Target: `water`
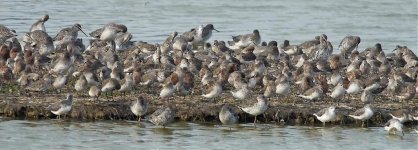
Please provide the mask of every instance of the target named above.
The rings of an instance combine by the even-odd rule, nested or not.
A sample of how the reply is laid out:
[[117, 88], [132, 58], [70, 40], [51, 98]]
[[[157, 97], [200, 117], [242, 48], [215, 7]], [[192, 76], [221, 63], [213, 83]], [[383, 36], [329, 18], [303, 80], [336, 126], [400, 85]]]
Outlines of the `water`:
[[[362, 39], [358, 49], [364, 49], [380, 42], [386, 52], [390, 52], [397, 45], [405, 45], [416, 52], [418, 46], [417, 33], [418, 23], [417, 0], [403, 0], [399, 1], [389, 0], [354, 0], [350, 1], [336, 0], [307, 1], [303, 0], [280, 1], [272, 0], [261, 1], [257, 0], [242, 1], [238, 0], [200, 0], [173, 1], [169, 0], [141, 1], [135, 0], [91, 0], [87, 1], [77, 0], [66, 1], [46, 0], [0, 0], [0, 23], [16, 30], [20, 37], [23, 33], [28, 31], [32, 23], [45, 14], [50, 14], [50, 19], [46, 24], [47, 31], [51, 36], [55, 36], [59, 29], [72, 25], [77, 22], [81, 24], [86, 32], [90, 32], [106, 23], [113, 22], [122, 23], [126, 25], [136, 41], [142, 40], [153, 43], [162, 42], [168, 34], [174, 31], [183, 32], [201, 24], [212, 23], [220, 32], [215, 32], [211, 40], [230, 40], [232, 35], [249, 33], [254, 29], [259, 29], [263, 40], [267, 41], [272, 40], [282, 41], [288, 39], [294, 44], [298, 44], [322, 33], [326, 34], [336, 50], [341, 39], [347, 35], [359, 35]], [[113, 122], [59, 122], [55, 120], [35, 121], [9, 120], [11, 121], [0, 121], [0, 141], [1, 149], [68, 149], [103, 148], [112, 149], [123, 148], [166, 149], [170, 148], [179, 149], [296, 149], [418, 149], [418, 136], [409, 130], [404, 137], [388, 135], [380, 128], [361, 129], [357, 128], [333, 127], [324, 128], [304, 127], [280, 127], [273, 125], [264, 125], [260, 128], [254, 130], [249, 123], [233, 130], [217, 127], [191, 123], [177, 123], [166, 129], [160, 129], [150, 125], [140, 126], [134, 122], [121, 121]], [[85, 35], [80, 34], [81, 38], [88, 39]]]
[[97, 148], [116, 149], [120, 148], [125, 149], [209, 149], [322, 149], [400, 149], [404, 150], [411, 149], [416, 149], [418, 146], [418, 135], [414, 132], [407, 131], [404, 137], [396, 135], [389, 135], [381, 128], [366, 128], [322, 127], [303, 127], [295, 126], [281, 127], [270, 124], [259, 125], [259, 128], [254, 129], [252, 124], [243, 124], [237, 127], [232, 128], [198, 124], [182, 122], [176, 123], [166, 128], [159, 128], [147, 123], [140, 125], [136, 122], [130, 121], [121, 121], [81, 122], [72, 122], [55, 120], [37, 121], [12, 120], [0, 122], [0, 144], [3, 149], [83, 149]]
[[[162, 42], [168, 34], [174, 31], [183, 32], [202, 24], [211, 23], [221, 32], [213, 34], [211, 41], [215, 39], [222, 40], [231, 40], [232, 35], [244, 34], [249, 33], [254, 29], [259, 29], [263, 40], [267, 41], [272, 40], [282, 41], [288, 39], [291, 43], [298, 44], [304, 41], [312, 39], [317, 35], [325, 32], [336, 50], [341, 39], [347, 35], [359, 35], [362, 39], [359, 46], [360, 50], [373, 46], [376, 42], [380, 42], [385, 50], [389, 52], [394, 49], [396, 45], [405, 45], [417, 52], [418, 39], [417, 41], [418, 13], [416, 0], [403, 0], [399, 1], [389, 0], [354, 0], [350, 1], [338, 0], [307, 1], [303, 0], [280, 1], [270, 0], [250, 0], [246, 1], [236, 0], [184, 0], [180, 1], [164, 0], [147, 1], [135, 0], [91, 0], [87, 1], [79, 0], [64, 1], [46, 0], [1, 0], [0, 23], [16, 30], [19, 35], [28, 31], [32, 23], [45, 14], [50, 14], [50, 19], [46, 24], [47, 31], [51, 36], [55, 36], [58, 30], [64, 27], [70, 26], [77, 22], [83, 26], [86, 32], [90, 32], [109, 22], [114, 22], [126, 24], [129, 32], [133, 32], [134, 40], [147, 41], [153, 43]], [[79, 36], [86, 38], [83, 34]]]

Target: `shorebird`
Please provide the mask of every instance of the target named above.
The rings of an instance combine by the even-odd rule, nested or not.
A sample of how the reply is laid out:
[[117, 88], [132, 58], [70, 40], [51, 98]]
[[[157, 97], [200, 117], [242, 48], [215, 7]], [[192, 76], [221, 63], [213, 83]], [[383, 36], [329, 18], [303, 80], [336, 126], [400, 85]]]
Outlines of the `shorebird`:
[[53, 39], [44, 31], [40, 30], [36, 30], [29, 33], [26, 33], [23, 38], [23, 42], [25, 42], [29, 44], [36, 49], [38, 49], [40, 54], [43, 55], [47, 55], [53, 52], [54, 52], [55, 48], [54, 49]]
[[91, 86], [88, 92], [89, 96], [96, 99], [96, 101], [97, 101], [101, 93], [101, 92], [100, 88], [96, 85], [92, 85], [94, 86]]
[[337, 104], [338, 107], [339, 104], [339, 99], [342, 99], [344, 97], [345, 91], [344, 86], [343, 88], [343, 83], [341, 82], [337, 84], [332, 91], [330, 95], [330, 97], [336, 100]]
[[203, 43], [205, 43], [212, 35], [212, 31], [214, 30], [218, 32], [220, 32], [214, 28], [213, 24], [208, 24], [204, 26], [203, 25], [199, 26], [196, 31], [192, 42], [195, 45], [203, 45]]
[[61, 49], [60, 48], [62, 44], [66, 44], [71, 42], [76, 41], [76, 40], [78, 36], [78, 31], [81, 31], [84, 35], [88, 36], [82, 29], [81, 25], [77, 23], [72, 26], [73, 27], [68, 27], [63, 29], [59, 31], [55, 37], [53, 38], [54, 44], [57, 48], [57, 49]]
[[127, 32], [125, 33], [121, 33], [117, 34], [117, 37], [115, 39], [115, 49], [121, 51], [126, 50], [134, 45], [134, 44], [131, 40], [133, 37], [131, 33]]
[[7, 39], [17, 36], [16, 31], [12, 29], [7, 28], [7, 27], [1, 24], [0, 25], [0, 44], [3, 44]]
[[25, 87], [26, 90], [30, 91], [41, 92], [45, 92], [50, 89], [52, 88], [52, 78], [50, 74], [48, 73], [44, 75], [41, 79], [42, 80], [38, 80], [34, 82], [33, 82]]
[[132, 78], [133, 78], [132, 75], [132, 73], [127, 73], [125, 76], [123, 84], [122, 83], [120, 90], [119, 88], [119, 92], [122, 92], [124, 97], [125, 95], [126, 97], [126, 92], [130, 92], [132, 89], [134, 85], [134, 82]]
[[32, 32], [37, 30], [41, 30], [45, 32], [46, 32], [45, 28], [44, 23], [49, 20], [49, 15], [47, 14], [43, 16], [41, 17], [43, 18], [38, 19], [31, 27], [29, 31]]
[[391, 119], [384, 125], [384, 129], [390, 134], [396, 134], [396, 132], [401, 132], [403, 137], [404, 133], [403, 130], [403, 126], [402, 122], [395, 118], [393, 118]]
[[336, 72], [335, 71], [332, 75], [328, 76], [327, 77], [327, 84], [334, 85], [334, 86], [338, 84], [343, 81], [343, 79], [340, 73]]
[[176, 112], [175, 108], [171, 107], [173, 106], [168, 106], [168, 107], [157, 109], [154, 113], [150, 115], [149, 120], [149, 121], [155, 125], [159, 126], [163, 126], [164, 128], [168, 125], [175, 120]]
[[393, 119], [397, 119], [398, 120], [402, 123], [406, 122], [407, 121], [411, 120], [411, 116], [408, 110], [406, 109], [400, 109], [402, 110], [398, 110], [390, 113], [389, 114]]
[[84, 75], [86, 79], [89, 86], [95, 85], [94, 86], [100, 85], [98, 84], [100, 83], [96, 73], [92, 73], [94, 72], [90, 69], [87, 69], [84, 73]]
[[283, 75], [278, 78], [277, 77], [276, 84], [275, 93], [280, 96], [282, 96], [286, 97], [290, 92], [290, 86], [289, 79], [285, 76]]
[[66, 74], [64, 75], [60, 74], [56, 76], [53, 83], [52, 82], [53, 87], [57, 90], [57, 93], [61, 92], [61, 89], [64, 88], [68, 81], [68, 75]]
[[71, 68], [72, 68], [74, 64], [74, 60], [69, 53], [65, 51], [66, 52], [62, 52], [64, 53], [59, 54], [58, 59], [53, 62], [54, 66], [51, 71], [55, 72], [56, 73], [63, 74], [67, 73], [70, 69]]
[[329, 59], [327, 58], [332, 54], [333, 50], [332, 44], [328, 41], [327, 40], [327, 36], [323, 34], [320, 37], [320, 44], [318, 49], [312, 53], [311, 54], [311, 58], [310, 60]]
[[357, 110], [353, 113], [347, 116], [354, 118], [356, 120], [361, 120], [362, 122], [362, 128], [364, 125], [364, 121], [367, 121], [367, 125], [368, 125], [368, 121], [373, 115], [374, 114], [372, 108], [371, 109], [370, 104], [366, 104], [363, 108]]
[[267, 98], [269, 99], [270, 97], [274, 96], [276, 90], [276, 86], [274, 82], [275, 81], [269, 81], [265, 84], [263, 84], [265, 88], [263, 95]]
[[318, 120], [322, 122], [325, 127], [325, 125], [326, 122], [334, 121], [336, 118], [337, 117], [335, 111], [335, 106], [331, 106], [327, 108], [325, 108], [323, 109], [318, 112], [313, 114]]
[[98, 29], [90, 33], [90, 36], [94, 38], [99, 39], [103, 41], [112, 41], [116, 38], [118, 33], [125, 33], [127, 32], [127, 28], [125, 25], [121, 24], [111, 23], [107, 23], [109, 24], [104, 25], [104, 27]]
[[318, 99], [323, 96], [324, 93], [321, 86], [319, 85], [316, 86], [311, 88], [304, 92], [304, 95], [300, 94], [296, 96], [303, 98], [304, 99], [313, 100]]
[[80, 75], [79, 79], [75, 82], [74, 89], [79, 92], [84, 90], [88, 87], [88, 83], [86, 77], [84, 75]]
[[[101, 92], [108, 93], [106, 92], [110, 92], [111, 95], [113, 100], [113, 92], [114, 90], [118, 90], [122, 87], [121, 86], [118, 80], [117, 80], [113, 78], [108, 78], [110, 79], [107, 79], [103, 81], [103, 85], [101, 89]], [[107, 97], [107, 94], [106, 95]]]
[[298, 48], [300, 47], [296, 45], [290, 45], [290, 44], [289, 40], [284, 40], [284, 42], [280, 45], [279, 50], [280, 53], [285, 53], [292, 56], [293, 55], [297, 55], [302, 53], [302, 49]]
[[167, 102], [169, 98], [169, 97], [173, 96], [173, 95], [176, 90], [176, 89], [171, 81], [168, 82], [164, 84], [163, 85], [159, 95], [160, 98], [167, 98]]
[[222, 124], [227, 125], [229, 125], [237, 123], [237, 122], [239, 118], [239, 117], [231, 107], [227, 104], [223, 105], [219, 113], [219, 118], [222, 123]]
[[206, 94], [202, 94], [202, 96], [206, 98], [211, 99], [218, 97], [222, 92], [222, 88], [221, 84], [217, 81], [212, 81], [208, 83], [206, 92], [207, 92]]
[[250, 90], [248, 89], [248, 85], [244, 83], [239, 83], [240, 85], [239, 84], [239, 89], [236, 91], [230, 91], [230, 92], [235, 99], [242, 100], [247, 98], [250, 94]]
[[406, 90], [402, 91], [404, 92], [400, 94], [402, 95], [400, 95], [395, 96], [401, 101], [402, 105], [403, 108], [405, 102], [408, 103], [408, 101], [414, 98], [416, 93], [416, 89], [415, 85], [410, 85], [406, 87]]
[[40, 30], [36, 30], [29, 33], [26, 33], [23, 37], [23, 42], [24, 42], [31, 45], [31, 47], [33, 47], [38, 50], [41, 55], [47, 55], [51, 53], [55, 50], [53, 42], [53, 39], [44, 31]]
[[361, 40], [359, 36], [353, 36], [349, 35], [342, 39], [341, 43], [340, 41], [339, 50], [341, 51], [341, 55], [346, 59], [348, 59], [348, 56], [351, 55], [351, 54], [354, 49], [357, 50], [358, 48], [359, 43], [360, 45]]
[[261, 38], [258, 30], [253, 30], [253, 32], [249, 34], [234, 36], [232, 37], [233, 41], [228, 41], [229, 47], [231, 49], [239, 49], [244, 48], [251, 45], [257, 45], [261, 42]]
[[64, 115], [71, 111], [73, 100], [73, 95], [69, 93], [68, 93], [66, 97], [66, 99], [48, 106], [47, 109], [51, 111], [53, 114], [57, 115], [57, 119], [60, 119], [60, 116], [63, 115]]
[[317, 47], [320, 43], [320, 36], [316, 36], [315, 39], [303, 42], [304, 43], [299, 44], [299, 47], [302, 49], [303, 53], [308, 54], [310, 54], [312, 50], [317, 48]]
[[265, 97], [261, 95], [259, 96], [257, 96], [257, 103], [256, 103], [251, 106], [243, 107], [238, 107], [241, 109], [245, 112], [254, 116], [254, 127], [256, 127], [257, 116], [264, 113], [267, 109], [268, 107], [268, 103]]
[[373, 101], [374, 97], [373, 93], [368, 90], [363, 90], [362, 95], [361, 93], [360, 99], [362, 102], [367, 104], [368, 103], [374, 102]]
[[137, 99], [132, 102], [130, 106], [130, 110], [137, 116], [138, 116], [138, 122], [142, 121], [141, 120], [141, 116], [145, 115], [147, 112], [148, 108], [148, 104], [144, 97], [142, 96], [138, 96]]
[[350, 81], [350, 83], [347, 89], [346, 88], [346, 93], [349, 94], [356, 94], [362, 91], [362, 87], [359, 80], [358, 79], [354, 79], [356, 80]]

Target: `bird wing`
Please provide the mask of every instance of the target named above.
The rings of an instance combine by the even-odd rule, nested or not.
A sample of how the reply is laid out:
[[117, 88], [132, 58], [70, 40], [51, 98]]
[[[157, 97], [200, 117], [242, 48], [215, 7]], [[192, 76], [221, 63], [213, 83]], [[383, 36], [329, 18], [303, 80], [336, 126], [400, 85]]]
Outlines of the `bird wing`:
[[345, 37], [340, 43], [339, 48], [341, 48], [341, 47], [345, 50], [353, 49], [355, 48], [357, 44], [355, 40], [355, 37], [353, 36], [347, 36], [349, 37]]
[[239, 36], [232, 36], [233, 41], [235, 42], [239, 42], [243, 36], [241, 35], [237, 35]]
[[104, 28], [100, 28], [98, 29], [97, 29], [94, 31], [88, 34], [91, 35], [89, 36], [96, 38], [100, 38], [101, 35], [104, 30]]
[[328, 108], [323, 108], [325, 109], [322, 109], [316, 113], [316, 115], [321, 116], [327, 112]]
[[352, 115], [359, 116], [363, 114], [364, 114], [365, 110], [365, 108], [362, 108], [357, 110], [353, 113], [352, 114]]
[[69, 30], [72, 28], [65, 28], [63, 29], [57, 33], [57, 35], [52, 39], [55, 41], [59, 41], [63, 39], [69, 32]]
[[306, 42], [300, 44], [299, 47], [303, 49], [306, 49], [317, 45], [320, 44], [318, 40], [312, 40], [308, 41], [304, 41]]
[[60, 109], [62, 105], [61, 102], [57, 102], [57, 103], [52, 104], [48, 106], [49, 110], [52, 111], [56, 111]]

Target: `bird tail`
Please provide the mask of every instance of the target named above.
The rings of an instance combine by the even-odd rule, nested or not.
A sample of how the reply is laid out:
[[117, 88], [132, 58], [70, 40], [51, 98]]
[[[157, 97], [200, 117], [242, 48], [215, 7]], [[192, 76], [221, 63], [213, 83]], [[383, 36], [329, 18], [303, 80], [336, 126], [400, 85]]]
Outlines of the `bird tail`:
[[303, 95], [297, 95], [297, 96], [305, 99], [309, 99], [307, 96]]

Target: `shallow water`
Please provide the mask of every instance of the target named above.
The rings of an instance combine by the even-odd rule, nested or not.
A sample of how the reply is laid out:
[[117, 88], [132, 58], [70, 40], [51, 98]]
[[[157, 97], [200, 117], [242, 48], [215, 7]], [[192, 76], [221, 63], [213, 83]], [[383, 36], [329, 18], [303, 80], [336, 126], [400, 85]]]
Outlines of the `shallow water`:
[[282, 127], [271, 124], [265, 124], [259, 125], [256, 129], [250, 124], [242, 124], [231, 128], [212, 125], [204, 125], [192, 123], [180, 122], [173, 124], [166, 128], [156, 127], [148, 123], [143, 123], [140, 125], [136, 122], [128, 121], [74, 122], [55, 120], [34, 121], [18, 120], [12, 120], [8, 121], [0, 121], [0, 141], [1, 149], [103, 149], [116, 149], [120, 148], [125, 149], [198, 149], [303, 149], [400, 149], [405, 150], [418, 148], [418, 136], [415, 132], [407, 131], [403, 137], [396, 135], [389, 135], [381, 128], [355, 128], [333, 127], [306, 127], [294, 126]]
[[[321, 33], [325, 33], [334, 46], [335, 52], [341, 39], [347, 35], [359, 35], [362, 39], [359, 46], [360, 50], [372, 46], [377, 42], [381, 43], [384, 49], [388, 52], [394, 49], [396, 45], [405, 45], [416, 52], [418, 43], [417, 36], [418, 19], [417, 0], [403, 0], [399, 1], [389, 0], [367, 0], [363, 1], [357, 0], [348, 1], [342, 0], [326, 0], [316, 1], [294, 0], [285, 2], [272, 0], [261, 1], [257, 0], [242, 1], [238, 0], [213, 0], [209, 1], [199, 0], [185, 0], [181, 1], [161, 0], [152, 1], [130, 0], [91, 0], [87, 1], [77, 0], [66, 1], [44, 0], [1, 0], [0, 23], [16, 30], [19, 35], [28, 31], [32, 23], [45, 14], [50, 14], [50, 19], [46, 24], [47, 31], [51, 36], [55, 36], [58, 30], [63, 27], [70, 26], [77, 22], [83, 26], [86, 32], [90, 32], [109, 22], [114, 22], [126, 24], [129, 32], [133, 33], [135, 40], [147, 41], [153, 43], [163, 41], [168, 34], [174, 31], [183, 32], [202, 24], [211, 23], [221, 32], [213, 34], [211, 41], [215, 39], [230, 40], [232, 35], [249, 33], [254, 29], [259, 29], [263, 40], [267, 41], [272, 40], [282, 41], [288, 39], [291, 43], [298, 44], [304, 41], [312, 39]], [[80, 37], [87, 38], [81, 33]]]

